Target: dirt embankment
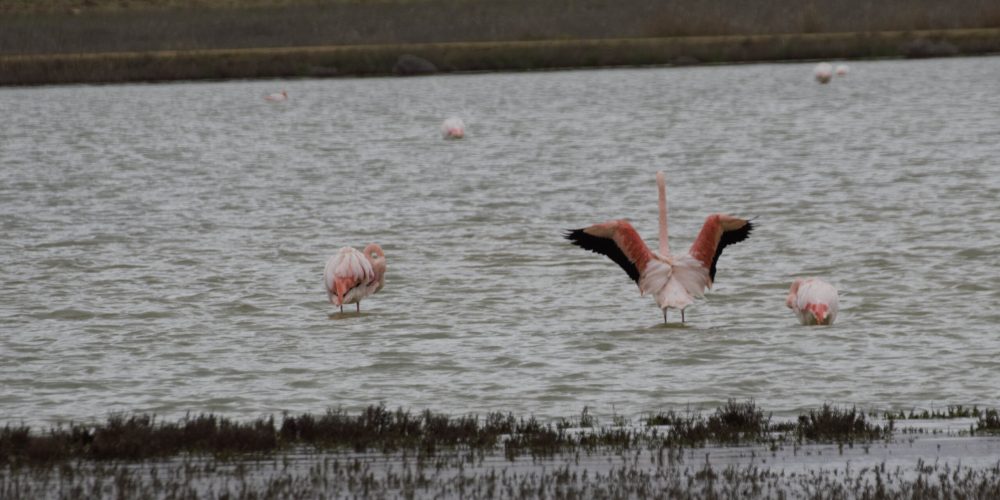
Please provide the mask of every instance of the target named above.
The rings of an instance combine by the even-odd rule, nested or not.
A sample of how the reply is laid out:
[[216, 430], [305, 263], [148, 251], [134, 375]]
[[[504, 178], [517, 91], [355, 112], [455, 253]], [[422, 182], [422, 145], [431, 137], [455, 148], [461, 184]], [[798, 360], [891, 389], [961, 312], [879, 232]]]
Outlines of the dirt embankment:
[[946, 5], [929, 0], [799, 2], [791, 0], [772, 0], [748, 4], [731, 0], [712, 0], [663, 3], [656, 0], [529, 1], [441, 0], [337, 0], [321, 2], [298, 0], [260, 0], [238, 3], [228, 0], [40, 0], [6, 0], [0, 4], [0, 84], [23, 84], [188, 79], [392, 74], [401, 55], [411, 54], [430, 62], [425, 71], [517, 70], [572, 67], [863, 57], [919, 57], [1000, 52], [1000, 4], [981, 0], [960, 0]]

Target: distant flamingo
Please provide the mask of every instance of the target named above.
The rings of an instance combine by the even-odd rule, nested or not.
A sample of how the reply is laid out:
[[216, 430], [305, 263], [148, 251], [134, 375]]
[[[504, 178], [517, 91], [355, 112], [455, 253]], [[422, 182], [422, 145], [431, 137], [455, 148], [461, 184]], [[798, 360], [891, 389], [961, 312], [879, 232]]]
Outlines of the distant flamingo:
[[660, 171], [657, 175], [659, 198], [659, 252], [650, 250], [628, 220], [614, 220], [567, 232], [566, 236], [574, 245], [607, 256], [624, 269], [630, 278], [637, 282], [641, 295], [653, 294], [657, 304], [663, 311], [665, 323], [668, 308], [679, 309], [684, 323], [684, 309], [711, 288], [715, 278], [717, 263], [724, 247], [746, 240], [755, 225], [750, 221], [723, 214], [710, 214], [687, 254], [671, 255], [668, 247], [667, 209], [664, 172]]
[[264, 100], [278, 102], [287, 100], [288, 96], [286, 91], [283, 90], [279, 93], [274, 93], [264, 96]]
[[838, 290], [828, 283], [817, 278], [799, 278], [793, 282], [786, 300], [786, 305], [794, 311], [803, 325], [832, 325], [838, 312]]
[[330, 303], [339, 306], [342, 313], [344, 304], [355, 303], [359, 313], [361, 300], [379, 291], [383, 288], [385, 281], [386, 262], [384, 252], [379, 245], [373, 243], [366, 246], [363, 253], [351, 247], [344, 247], [339, 249], [337, 254], [329, 258], [324, 269], [324, 280]]
[[459, 117], [449, 117], [441, 124], [441, 130], [443, 138], [448, 139], [461, 139], [464, 137], [465, 129], [465, 124]]
[[838, 76], [845, 76], [847, 75], [849, 71], [849, 67], [846, 65], [837, 65], [835, 70], [835, 74]]
[[828, 83], [831, 79], [833, 75], [833, 67], [828, 63], [823, 62], [816, 65], [814, 69], [814, 76], [817, 81], [822, 84]]

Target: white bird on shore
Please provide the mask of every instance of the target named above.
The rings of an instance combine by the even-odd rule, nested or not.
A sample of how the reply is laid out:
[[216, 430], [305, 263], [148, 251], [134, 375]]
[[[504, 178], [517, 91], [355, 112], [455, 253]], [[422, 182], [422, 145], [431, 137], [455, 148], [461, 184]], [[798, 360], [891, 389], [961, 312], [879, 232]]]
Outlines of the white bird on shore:
[[639, 234], [627, 220], [614, 220], [580, 229], [567, 231], [565, 237], [577, 246], [607, 256], [624, 269], [628, 275], [639, 287], [641, 295], [652, 294], [663, 312], [666, 323], [668, 308], [679, 309], [684, 322], [684, 309], [712, 287], [716, 273], [716, 265], [724, 248], [747, 239], [754, 226], [751, 221], [723, 214], [712, 214], [707, 217], [696, 239], [687, 253], [671, 255], [668, 244], [667, 209], [664, 172], [657, 172], [657, 180], [659, 199], [659, 252], [654, 251], [647, 247]]
[[343, 313], [343, 304], [357, 303], [357, 311], [360, 312], [360, 301], [365, 298], [379, 291], [383, 288], [385, 281], [386, 262], [384, 252], [379, 245], [373, 243], [366, 246], [362, 253], [351, 247], [340, 248], [337, 253], [329, 258], [324, 269], [324, 276], [325, 286], [330, 303], [339, 307]]
[[275, 93], [269, 94], [264, 97], [265, 100], [275, 102], [280, 102], [288, 99], [287, 91], [283, 90], [279, 93]]
[[441, 130], [443, 138], [448, 139], [463, 139], [465, 132], [465, 124], [459, 117], [449, 117], [441, 124]]
[[814, 76], [817, 82], [824, 84], [828, 83], [831, 79], [833, 75], [833, 68], [831, 64], [824, 62], [816, 65], [814, 69]]
[[803, 325], [832, 325], [839, 309], [837, 289], [828, 283], [818, 278], [797, 278], [792, 284], [785, 304], [794, 311]]

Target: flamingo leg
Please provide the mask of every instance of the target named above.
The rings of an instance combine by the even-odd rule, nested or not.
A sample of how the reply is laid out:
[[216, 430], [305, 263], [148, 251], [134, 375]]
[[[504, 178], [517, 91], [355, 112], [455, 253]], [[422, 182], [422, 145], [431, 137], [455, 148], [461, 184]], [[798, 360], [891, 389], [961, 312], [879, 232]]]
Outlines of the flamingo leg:
[[681, 310], [682, 316], [682, 323], [684, 323], [685, 322], [684, 317], [684, 311], [683, 309]]
[[667, 322], [667, 310], [665, 307], [663, 310], [664, 320], [664, 324], [668, 323]]
[[338, 306], [340, 307], [340, 312], [343, 313], [343, 307], [342, 305]]
[[357, 303], [356, 304], [357, 308], [357, 312], [360, 313], [360, 301]]

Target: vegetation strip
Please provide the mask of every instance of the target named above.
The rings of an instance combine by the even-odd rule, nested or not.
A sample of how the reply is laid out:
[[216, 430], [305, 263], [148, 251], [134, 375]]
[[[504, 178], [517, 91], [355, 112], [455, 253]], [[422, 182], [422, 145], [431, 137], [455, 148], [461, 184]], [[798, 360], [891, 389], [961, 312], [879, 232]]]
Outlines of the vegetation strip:
[[[6, 426], [0, 430], [0, 465], [46, 465], [75, 459], [96, 460], [138, 460], [178, 456], [183, 454], [222, 456], [264, 455], [307, 447], [319, 450], [379, 451], [388, 452], [407, 450], [431, 457], [441, 450], [464, 449], [486, 451], [501, 449], [510, 460], [521, 455], [546, 456], [580, 450], [678, 449], [716, 444], [770, 444], [773, 448], [785, 443], [822, 442], [842, 443], [867, 442], [893, 437], [894, 419], [882, 425], [874, 423], [856, 408], [842, 409], [827, 405], [799, 416], [796, 422], [775, 422], [751, 401], [742, 402], [730, 401], [709, 415], [668, 412], [650, 416], [643, 426], [597, 426], [585, 408], [579, 419], [544, 424], [533, 418], [515, 418], [512, 414], [492, 413], [481, 419], [474, 415], [454, 417], [428, 411], [417, 414], [401, 409], [390, 411], [380, 404], [355, 415], [332, 409], [321, 415], [285, 415], [279, 427], [273, 417], [242, 423], [212, 415], [189, 416], [177, 422], [159, 422], [151, 415], [113, 415], [104, 424], [59, 426], [35, 434], [29, 426]], [[1000, 428], [996, 410], [985, 410], [972, 432], [998, 432]]]
[[960, 29], [866, 33], [829, 33], [735, 36], [690, 36], [682, 37], [396, 44], [336, 46], [67, 54], [0, 55], [0, 85], [14, 85], [275, 77], [363, 75], [390, 75], [400, 57], [410, 55], [425, 59], [443, 72], [547, 69], [556, 68], [736, 62], [833, 58], [900, 57], [922, 57], [1000, 52], [1000, 29]]

